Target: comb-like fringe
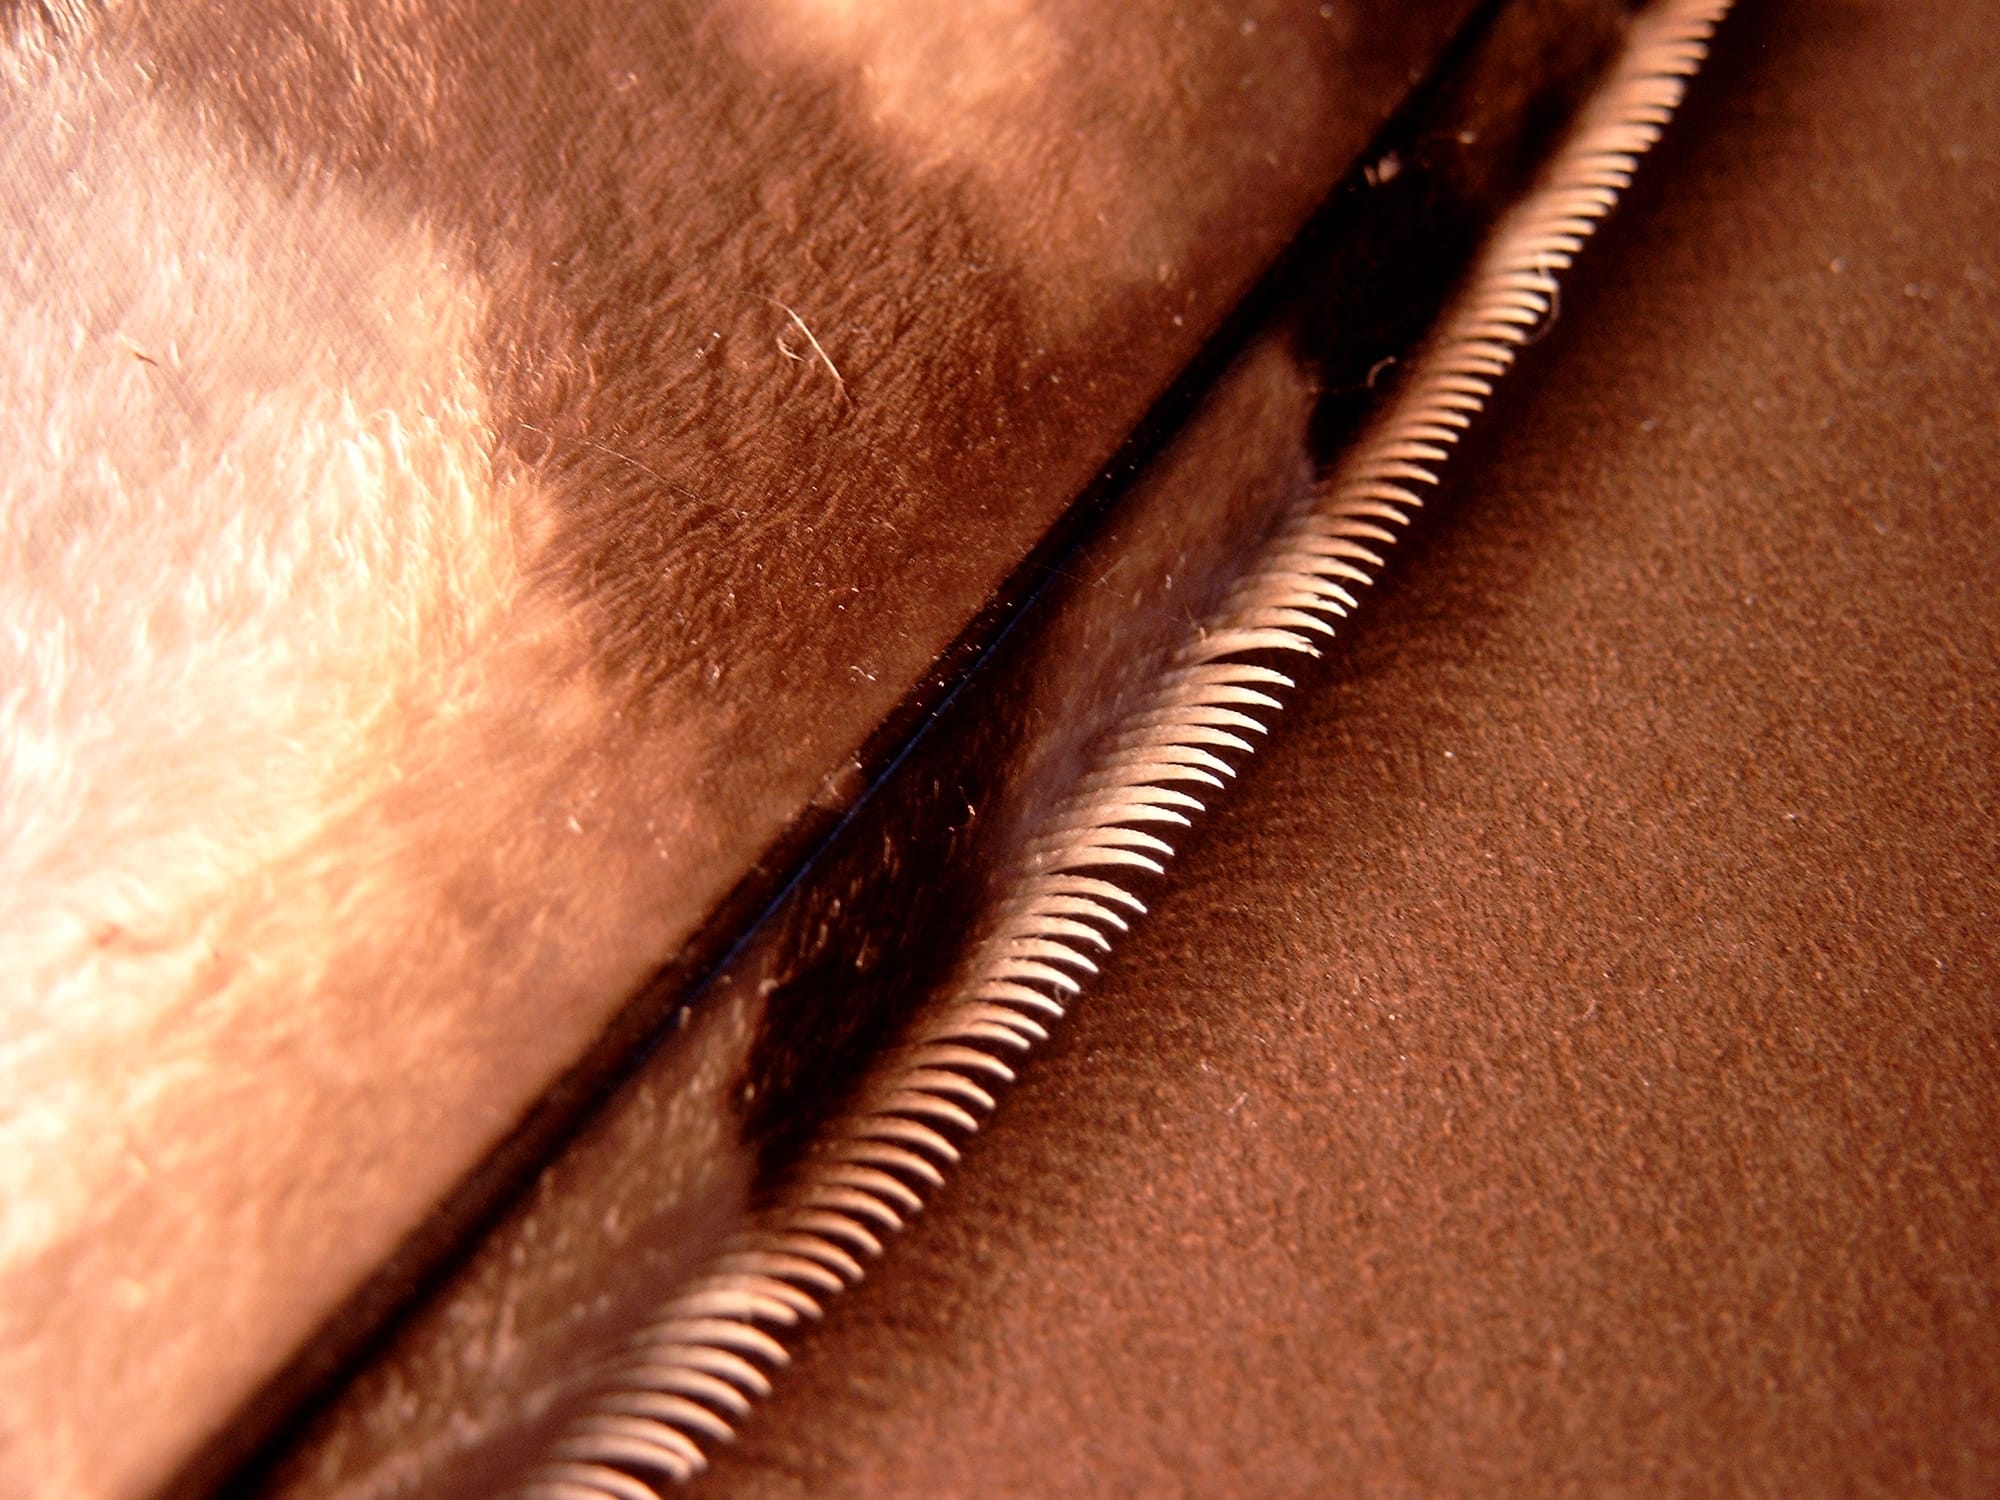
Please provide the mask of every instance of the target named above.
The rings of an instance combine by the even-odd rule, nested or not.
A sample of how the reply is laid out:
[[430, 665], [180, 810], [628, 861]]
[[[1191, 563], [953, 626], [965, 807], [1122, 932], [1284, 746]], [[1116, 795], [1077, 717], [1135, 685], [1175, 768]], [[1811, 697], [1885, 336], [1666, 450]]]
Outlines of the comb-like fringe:
[[512, 1493], [521, 1500], [660, 1500], [655, 1477], [682, 1482], [707, 1467], [702, 1444], [724, 1440], [789, 1356], [773, 1332], [819, 1315], [821, 1299], [859, 1280], [886, 1233], [898, 1230], [959, 1155], [951, 1134], [970, 1135], [1014, 1072], [996, 1053], [1027, 1051], [1096, 966], [1086, 950], [1104, 951], [1143, 905], [1115, 880], [1119, 871], [1162, 873], [1173, 849], [1147, 827], [1186, 826], [1204, 805], [1184, 787], [1219, 789], [1283, 705], [1272, 691], [1293, 686], [1287, 677], [1250, 659], [1274, 653], [1317, 654], [1313, 636], [1329, 636], [1357, 602], [1348, 585], [1367, 585], [1464, 430], [1555, 308], [1556, 273], [1569, 267], [1670, 120], [1732, 0], [1663, 0], [1635, 20], [1621, 59], [1525, 200], [1505, 216], [1411, 375], [1297, 516], [1269, 542], [1215, 614], [1192, 634], [1152, 695], [1120, 725], [1106, 752], [1029, 847], [1027, 865], [944, 1001], [922, 1015], [901, 1047], [877, 1063], [859, 1098], [820, 1138], [788, 1187], [751, 1217], [649, 1323], [621, 1342], [591, 1373], [588, 1396], [548, 1455]]

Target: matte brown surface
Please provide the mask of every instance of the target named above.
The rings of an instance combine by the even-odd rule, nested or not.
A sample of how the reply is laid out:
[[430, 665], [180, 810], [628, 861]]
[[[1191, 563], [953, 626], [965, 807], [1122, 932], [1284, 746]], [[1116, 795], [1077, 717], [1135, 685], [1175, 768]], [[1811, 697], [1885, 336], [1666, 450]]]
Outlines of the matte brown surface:
[[1443, 506], [1154, 903], [1154, 914], [1037, 1060], [933, 1211], [819, 1333], [701, 1493], [742, 1495], [1169, 1494], [1990, 1494], [2000, 1487], [2000, 944], [1995, 941], [2000, 409], [1990, 371], [2000, 313], [2000, 41], [1975, 7], [1803, 3], [1745, 7], [1672, 141], [1565, 297], [1564, 316], [1460, 464]]

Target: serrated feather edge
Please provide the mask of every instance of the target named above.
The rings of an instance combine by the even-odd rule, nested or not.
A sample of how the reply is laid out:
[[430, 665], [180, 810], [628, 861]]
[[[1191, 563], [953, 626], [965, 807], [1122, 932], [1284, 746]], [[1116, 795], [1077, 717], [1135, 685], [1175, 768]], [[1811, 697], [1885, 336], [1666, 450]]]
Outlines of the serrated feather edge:
[[822, 1300], [859, 1280], [887, 1234], [900, 1229], [959, 1156], [958, 1145], [1015, 1075], [1001, 1054], [1027, 1052], [1097, 967], [1087, 950], [1105, 951], [1144, 905], [1118, 881], [1121, 871], [1163, 872], [1173, 848], [1148, 827], [1185, 826], [1204, 806], [1187, 788], [1220, 789], [1278, 712], [1291, 681], [1264, 661], [1287, 654], [1310, 654], [1358, 604], [1348, 585], [1368, 585], [1474, 417], [1556, 307], [1557, 274], [1571, 265], [1670, 121], [1733, 0], [1662, 0], [1636, 18], [1621, 57], [1524, 200], [1503, 217], [1457, 298], [1399, 389], [1287, 525], [1259, 552], [1214, 615], [1193, 629], [1153, 693], [1124, 720], [1101, 757], [1032, 842], [1023, 868], [947, 994], [873, 1070], [852, 1107], [829, 1125], [785, 1188], [744, 1223], [652, 1320], [620, 1342], [594, 1369], [590, 1390], [549, 1451], [508, 1494], [519, 1500], [660, 1500], [659, 1482], [685, 1482], [707, 1466], [705, 1444], [726, 1440], [788, 1356], [778, 1332], [820, 1315]]

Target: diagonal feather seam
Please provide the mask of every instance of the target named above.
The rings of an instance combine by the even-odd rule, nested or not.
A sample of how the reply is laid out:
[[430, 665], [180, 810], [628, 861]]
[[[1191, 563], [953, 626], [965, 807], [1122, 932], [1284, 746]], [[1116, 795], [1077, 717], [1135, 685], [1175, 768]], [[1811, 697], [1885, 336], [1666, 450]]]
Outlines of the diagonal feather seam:
[[1261, 552], [1214, 615], [1194, 629], [1154, 692], [1125, 719], [1102, 756], [1030, 845], [1025, 867], [944, 999], [875, 1067], [854, 1103], [828, 1127], [787, 1186], [734, 1233], [648, 1324], [623, 1340], [588, 1372], [587, 1397], [541, 1461], [510, 1492], [511, 1500], [660, 1500], [659, 1482], [685, 1482], [708, 1466], [704, 1445], [728, 1440], [788, 1357], [779, 1332], [821, 1314], [821, 1300], [859, 1282], [874, 1257], [960, 1157], [951, 1135], [971, 1135], [1015, 1073], [999, 1053], [1028, 1051], [1096, 967], [1087, 950], [1105, 951], [1144, 905], [1114, 878], [1120, 870], [1162, 874], [1173, 848], [1145, 826], [1189, 826], [1204, 804], [1184, 787], [1220, 790], [1275, 714], [1291, 679], [1254, 658], [1306, 654], [1358, 605], [1350, 586], [1368, 585], [1466, 429], [1556, 308], [1557, 274], [1570, 267], [1666, 128], [1734, 0], [1660, 0], [1636, 18], [1619, 59], [1527, 196], [1502, 218], [1459, 295], [1397, 393]]

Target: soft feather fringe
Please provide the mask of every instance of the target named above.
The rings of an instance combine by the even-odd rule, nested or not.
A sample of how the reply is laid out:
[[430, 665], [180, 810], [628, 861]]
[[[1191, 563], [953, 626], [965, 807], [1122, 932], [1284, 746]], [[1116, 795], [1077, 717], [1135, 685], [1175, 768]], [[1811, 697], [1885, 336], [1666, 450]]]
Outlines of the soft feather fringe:
[[[438, 238], [326, 183], [285, 190], [215, 150], [108, 53], [55, 47], [30, 14], [0, 21], [0, 315], [10, 339], [0, 373], [0, 1000], [0, 1268], [43, 1253], [97, 1209], [130, 1152], [104, 1121], [150, 1107], [171, 1075], [151, 1039], [171, 1030], [185, 1058], [197, 1010], [260, 1032], [293, 1013], [327, 939], [302, 919], [284, 984], [187, 998], [214, 973], [232, 902], [405, 770], [393, 748], [417, 711], [453, 694], [458, 672], [518, 588], [513, 493], [493, 480], [487, 403], [466, 357], [482, 319], [482, 286]], [[54, 20], [82, 35], [86, 11], [50, 0]], [[349, 889], [368, 866], [350, 850]]]
[[1347, 585], [1368, 583], [1463, 431], [1555, 307], [1556, 273], [1569, 267], [1669, 121], [1732, 0], [1665, 0], [1636, 20], [1622, 58], [1530, 195], [1502, 221], [1463, 293], [1402, 388], [1296, 519], [1267, 546], [1215, 616], [1194, 632], [1150, 700], [1128, 718], [1106, 756], [1059, 809], [949, 998], [926, 1014], [904, 1046], [878, 1064], [859, 1101], [827, 1130], [788, 1188], [741, 1227], [697, 1277], [591, 1372], [590, 1396], [514, 1492], [522, 1500], [659, 1500], [658, 1479], [685, 1480], [707, 1467], [703, 1444], [725, 1441], [788, 1355], [775, 1333], [820, 1314], [820, 1300], [861, 1279], [864, 1265], [959, 1157], [952, 1136], [972, 1133], [1013, 1071], [996, 1053], [1026, 1051], [1095, 967], [1088, 950], [1105, 950], [1142, 906], [1115, 878], [1120, 871], [1162, 872], [1172, 849], [1147, 826], [1184, 825], [1203, 805], [1183, 787], [1218, 788], [1282, 704], [1272, 693], [1290, 680], [1252, 659], [1278, 653], [1317, 654], [1313, 642], [1357, 604]]

